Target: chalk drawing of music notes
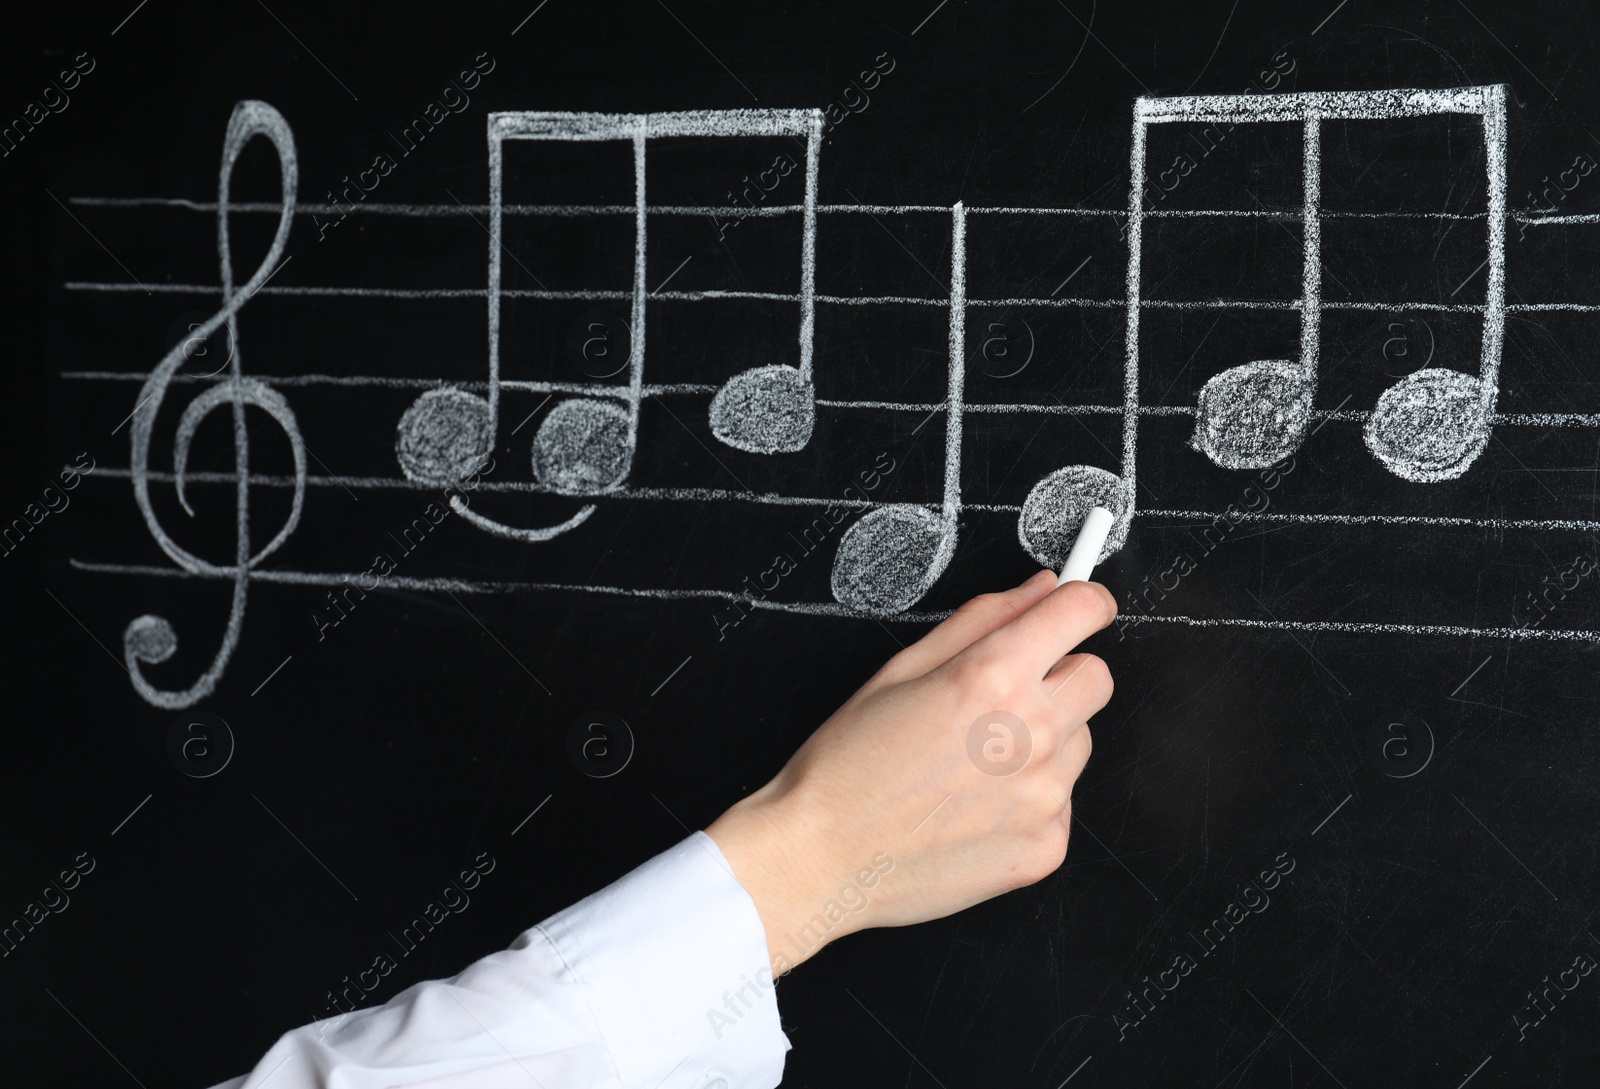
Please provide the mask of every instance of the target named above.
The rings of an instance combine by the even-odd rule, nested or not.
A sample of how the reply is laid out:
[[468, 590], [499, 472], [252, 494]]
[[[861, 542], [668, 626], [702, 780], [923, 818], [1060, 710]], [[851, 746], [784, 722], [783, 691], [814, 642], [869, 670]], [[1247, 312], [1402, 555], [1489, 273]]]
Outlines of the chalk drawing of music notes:
[[[531, 453], [533, 477], [550, 492], [580, 497], [614, 492], [626, 483], [636, 452], [644, 379], [647, 309], [648, 194], [647, 165], [649, 141], [666, 137], [793, 137], [806, 139], [806, 171], [800, 215], [799, 338], [796, 364], [757, 364], [732, 377], [713, 395], [708, 414], [713, 435], [730, 446], [755, 453], [793, 452], [805, 448], [813, 432], [816, 400], [812, 376], [815, 299], [816, 200], [822, 117], [820, 110], [738, 109], [645, 114], [615, 114], [533, 111], [491, 113], [488, 118], [489, 181], [488, 388], [484, 397], [454, 387], [427, 391], [416, 400], [399, 423], [396, 454], [408, 479], [445, 486], [471, 474], [486, 458], [498, 434], [501, 376], [504, 145], [506, 141], [623, 141], [632, 144], [634, 175], [634, 252], [630, 320], [631, 345], [626, 386], [592, 385], [586, 394], [558, 401], [534, 432]], [[454, 495], [451, 506], [473, 524], [495, 534], [530, 541], [548, 540], [581, 524], [596, 509], [591, 503], [558, 525], [527, 530], [506, 526], [472, 509]]]
[[[502, 299], [504, 148], [505, 140], [628, 141], [633, 148], [635, 247], [631, 294], [631, 336], [628, 383], [620, 395], [621, 404], [598, 396], [565, 399], [557, 403], [541, 423], [532, 440], [532, 470], [536, 480], [558, 494], [597, 495], [621, 486], [630, 470], [636, 448], [646, 342], [645, 265], [647, 230], [646, 148], [647, 128], [643, 115], [524, 113], [490, 114], [487, 124], [489, 160], [488, 349], [488, 431], [493, 437], [498, 419], [501, 381], [500, 322]], [[606, 387], [595, 386], [595, 394], [611, 394]], [[595, 508], [588, 506], [581, 512], [584, 517]]]
[[[951, 208], [952, 229], [949, 313], [949, 364], [945, 404], [946, 423], [942, 502], [937, 511], [921, 504], [891, 504], [870, 511], [847, 530], [836, 553], [830, 584], [838, 602], [872, 615], [897, 615], [915, 605], [940, 578], [955, 553], [962, 502], [960, 488], [965, 407], [965, 315], [968, 304], [966, 259], [967, 209], [960, 201]], [[1033, 487], [1018, 516], [1018, 536], [1024, 548], [1049, 567], [1060, 567], [1089, 510], [1099, 505], [1121, 514], [1101, 558], [1117, 550], [1125, 539], [1132, 508], [1132, 489], [1120, 478], [1095, 466], [1071, 465], [1053, 471]], [[1131, 439], [1138, 421], [1125, 415], [1125, 465], [1132, 467]]]
[[[242, 376], [238, 314], [259, 287], [276, 271], [294, 218], [298, 170], [293, 134], [284, 118], [267, 103], [247, 100], [236, 104], [225, 134], [217, 205], [222, 307], [194, 332], [202, 340], [226, 324], [232, 349], [226, 378], [206, 388], [185, 407], [175, 430], [172, 477], [177, 497], [185, 512], [193, 516], [184, 485], [190, 444], [200, 423], [213, 411], [228, 406], [232, 411], [235, 458], [236, 540], [233, 564], [214, 565], [180, 546], [162, 526], [150, 502], [149, 453], [156, 419], [176, 370], [187, 360], [182, 340], [154, 367], [140, 390], [132, 417], [130, 475], [136, 503], [154, 539], [166, 554], [189, 574], [232, 579], [232, 603], [222, 642], [209, 667], [186, 690], [159, 690], [144, 677], [143, 666], [167, 661], [177, 650], [178, 639], [172, 624], [163, 617], [147, 614], [130, 621], [124, 632], [124, 658], [137, 692], [151, 704], [168, 709], [187, 708], [213, 691], [238, 643], [252, 569], [282, 545], [299, 523], [306, 486], [305, 452], [295, 415], [284, 397], [265, 383]], [[280, 163], [282, 203], [276, 234], [259, 266], [243, 285], [235, 285], [229, 237], [229, 198], [231, 173], [246, 144], [259, 134], [274, 146]], [[247, 406], [264, 410], [289, 436], [294, 462], [292, 508], [282, 527], [261, 549], [251, 552], [249, 445], [245, 419]]]
[[945, 407], [946, 439], [942, 504], [937, 512], [919, 504], [896, 504], [875, 508], [852, 525], [841, 538], [831, 575], [831, 588], [837, 601], [870, 614], [900, 614], [918, 601], [942, 575], [955, 551], [960, 503], [960, 487], [965, 371], [966, 249], [966, 209], [959, 202], [951, 208], [952, 230], [948, 349], [949, 359]]
[[[1504, 229], [1509, 218], [1549, 232], [1600, 225], [1600, 217], [1507, 212], [1505, 88], [1137, 99], [1134, 105], [1128, 204], [1123, 208], [828, 204], [816, 200], [821, 118], [816, 110], [747, 110], [641, 114], [507, 113], [488, 116], [489, 205], [366, 203], [361, 214], [399, 218], [488, 217], [487, 282], [483, 288], [290, 284], [278, 280], [294, 216], [328, 215], [336, 206], [299, 202], [296, 145], [287, 121], [266, 102], [240, 101], [227, 122], [216, 203], [180, 197], [71, 197], [72, 204], [117, 209], [159, 207], [217, 216], [218, 283], [66, 282], [71, 292], [207, 295], [221, 302], [206, 322], [191, 326], [151, 370], [62, 371], [62, 377], [110, 393], [132, 422], [129, 464], [96, 469], [95, 481], [129, 480], [144, 524], [173, 565], [150, 566], [115, 558], [72, 557], [73, 569], [115, 575], [230, 583], [232, 607], [212, 662], [186, 687], [158, 687], [146, 673], [179, 649], [173, 622], [144, 614], [125, 624], [122, 653], [139, 697], [160, 708], [188, 707], [215, 691], [238, 645], [252, 583], [338, 588], [351, 572], [263, 566], [298, 528], [309, 489], [446, 490], [455, 513], [489, 534], [532, 545], [574, 531], [604, 504], [755, 504], [767, 508], [837, 508], [830, 497], [696, 486], [648, 487], [631, 483], [644, 401], [659, 396], [706, 396], [705, 427], [725, 445], [763, 456], [799, 451], [812, 443], [817, 411], [945, 415], [942, 493], [926, 502], [851, 500], [860, 515], [839, 537], [827, 600], [787, 599], [717, 586], [652, 585], [649, 573], [613, 586], [553, 573], [540, 581], [469, 580], [418, 570], [389, 577], [390, 587], [421, 592], [533, 592], [709, 601], [797, 615], [924, 624], [949, 614], [945, 609], [915, 610], [953, 566], [966, 521], [1013, 517], [1021, 549], [1045, 566], [1061, 565], [1089, 508], [1103, 505], [1117, 516], [1099, 559], [1123, 549], [1133, 524], [1191, 523], [1234, 513], [1136, 505], [1140, 422], [1145, 416], [1194, 418], [1190, 444], [1226, 470], [1268, 465], [1308, 442], [1312, 419], [1358, 420], [1374, 460], [1403, 480], [1429, 484], [1465, 475], [1485, 449], [1492, 428], [1600, 428], [1600, 412], [1496, 412], [1506, 316], [1561, 311], [1600, 314], [1600, 304], [1580, 300], [1506, 301]], [[1487, 221], [1487, 296], [1482, 304], [1322, 299], [1322, 223], [1334, 216], [1385, 217], [1390, 213], [1323, 209], [1320, 154], [1323, 121], [1411, 118], [1441, 114], [1481, 118], [1486, 145], [1487, 209], [1445, 218]], [[795, 292], [645, 290], [649, 219], [728, 212], [719, 206], [647, 204], [646, 157], [653, 137], [783, 136], [808, 146], [804, 196], [759, 212], [799, 219], [799, 285]], [[256, 293], [284, 300], [331, 297], [417, 299], [417, 321], [433, 320], [424, 300], [482, 296], [487, 303], [487, 383], [387, 374], [244, 374], [240, 314]], [[973, 306], [1101, 309], [1124, 318], [1121, 394], [1088, 404], [967, 401], [965, 354], [966, 311]], [[1298, 212], [1143, 209], [1149, 126], [1175, 122], [1285, 122], [1303, 131], [1302, 196]], [[1165, 215], [1298, 217], [1304, 224], [1299, 292], [1293, 300], [1147, 298], [1141, 268], [1146, 219]], [[1476, 373], [1427, 365], [1383, 390], [1370, 412], [1315, 409], [1321, 314], [1344, 309], [1387, 311], [1396, 306], [1482, 313], [1482, 350]], [[940, 404], [817, 397], [813, 377], [813, 318], [816, 307], [948, 308], [948, 386]], [[1126, 219], [1128, 247], [1124, 289], [1109, 297], [983, 298], [968, 276], [969, 220], [975, 252], [987, 253], [978, 226], [1023, 216]], [[1141, 315], [1147, 310], [1195, 308], [1292, 310], [1299, 316], [1299, 357], [1240, 362], [1204, 383], [1192, 405], [1141, 403]], [[650, 301], [693, 302], [746, 296], [799, 307], [795, 357], [742, 360], [725, 382], [645, 383], [645, 332]], [[949, 215], [952, 253], [948, 297], [816, 293], [818, 216]], [[513, 298], [629, 302], [632, 319], [617, 384], [502, 380], [501, 306]], [[970, 416], [1115, 416], [1122, 436], [1119, 463], [1050, 465], [1020, 504], [961, 479]], [[588, 216], [594, 213], [632, 220], [635, 247], [628, 290], [502, 289], [503, 217]], [[349, 478], [309, 475], [299, 419], [281, 391], [354, 386], [419, 390], [389, 435], [372, 436], [385, 452], [392, 441], [400, 472]], [[503, 204], [504, 151], [506, 140], [620, 141], [633, 156], [632, 200], [609, 205]], [[523, 528], [491, 518], [452, 487], [480, 474], [497, 443], [503, 391], [561, 397], [534, 430], [529, 453], [533, 480], [496, 475], [477, 494], [573, 503], [566, 521]], [[1417, 617], [1305, 618], [1150, 613], [1139, 623], [1291, 631], [1600, 642], [1591, 630], [1417, 622]], [[1275, 510], [1243, 512], [1249, 521], [1411, 532], [1571, 533], [1600, 531], [1600, 522], [1557, 509], [1548, 518], [1469, 513]], [[157, 515], [150, 491], [171, 482], [181, 512], [197, 517], [189, 496], [200, 487], [234, 488], [235, 541], [231, 562], [213, 562], [181, 546]], [[281, 173], [279, 201], [231, 201], [232, 174], [244, 148], [259, 135], [274, 146]], [[290, 439], [294, 473], [252, 473], [246, 418], [252, 408], [265, 413]], [[241, 284], [233, 267], [229, 226], [244, 214], [271, 217], [277, 228], [259, 266]], [[235, 459], [231, 471], [192, 468], [190, 448], [204, 419], [231, 409]], [[292, 490], [284, 523], [262, 545], [252, 544], [251, 490]], [[170, 472], [152, 462], [152, 443], [169, 393], [196, 382], [199, 390], [175, 416]], [[186, 375], [187, 348], [225, 330], [232, 349], [220, 372]], [[116, 390], [138, 385], [131, 406]]]
[[[630, 139], [634, 141], [638, 235], [634, 290], [635, 344], [627, 410], [594, 398], [559, 402], [535, 434], [531, 459], [535, 476], [553, 492], [576, 495], [597, 494], [622, 483], [634, 450], [643, 348], [642, 268], [644, 247], [644, 195], [642, 133], [624, 117], [606, 115], [491, 114], [488, 119], [489, 187], [490, 196], [487, 308], [487, 388], [485, 397], [451, 386], [422, 393], [400, 418], [396, 435], [396, 457], [408, 480], [441, 487], [458, 484], [485, 465], [498, 438], [501, 395], [500, 334], [503, 234], [503, 140], [508, 139]], [[470, 508], [459, 495], [450, 495], [451, 508], [471, 524], [496, 535], [529, 542], [549, 540], [583, 523], [597, 509], [591, 503], [560, 524], [538, 527], [511, 527]]]
[[793, 367], [782, 364], [756, 365], [732, 377], [714, 395], [708, 412], [713, 435], [728, 445], [752, 453], [798, 452], [808, 444], [814, 427], [816, 395], [812, 377], [815, 313], [816, 221], [818, 168], [823, 120], [821, 109], [805, 110], [723, 111], [704, 119], [691, 115], [673, 115], [696, 119], [694, 125], [679, 125], [684, 128], [704, 128], [717, 135], [803, 136], [806, 140], [806, 165], [801, 210], [801, 253], [799, 283], [799, 328], [798, 363]]
[[1299, 122], [1303, 125], [1302, 285], [1299, 298], [1300, 348], [1298, 359], [1252, 361], [1229, 368], [1209, 379], [1200, 390], [1192, 445], [1223, 469], [1264, 469], [1298, 450], [1305, 438], [1317, 386], [1321, 312], [1321, 130], [1324, 120], [1381, 120], [1447, 114], [1469, 114], [1482, 120], [1486, 148], [1488, 284], [1483, 314], [1482, 351], [1477, 376], [1446, 368], [1424, 368], [1404, 378], [1381, 395], [1365, 426], [1364, 442], [1380, 462], [1398, 477], [1417, 482], [1444, 481], [1464, 474], [1488, 443], [1496, 403], [1505, 318], [1506, 119], [1504, 86], [1492, 85], [1437, 91], [1401, 90], [1137, 99], [1134, 124], [1134, 199], [1130, 202], [1129, 351], [1135, 352], [1138, 315], [1131, 299], [1138, 286], [1145, 134], [1148, 125], [1173, 122], [1216, 124]]

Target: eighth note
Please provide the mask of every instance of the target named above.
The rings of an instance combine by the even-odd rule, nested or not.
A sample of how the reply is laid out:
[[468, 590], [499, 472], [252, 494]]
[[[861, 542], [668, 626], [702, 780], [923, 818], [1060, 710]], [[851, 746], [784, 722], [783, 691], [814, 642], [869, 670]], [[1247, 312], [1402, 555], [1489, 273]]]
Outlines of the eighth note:
[[949, 315], [949, 364], [945, 407], [946, 451], [942, 506], [937, 512], [922, 504], [900, 503], [874, 508], [848, 528], [840, 542], [831, 576], [831, 587], [837, 601], [870, 614], [892, 615], [913, 606], [942, 575], [954, 553], [961, 502], [960, 489], [965, 373], [966, 250], [966, 208], [959, 202], [952, 206], [952, 256]]
[[1298, 361], [1272, 360], [1245, 363], [1219, 373], [1207, 381], [1200, 391], [1192, 446], [1206, 454], [1218, 466], [1231, 469], [1267, 468], [1295, 452], [1304, 440], [1316, 391], [1321, 308], [1320, 114], [1314, 105], [1307, 105], [1303, 124], [1303, 232], [1300, 351]]
[[812, 376], [815, 294], [816, 207], [822, 116], [819, 110], [799, 111], [793, 120], [761, 119], [752, 131], [777, 133], [785, 127], [803, 128], [807, 143], [804, 193], [801, 211], [800, 327], [797, 368], [782, 364], [758, 366], [734, 375], [715, 393], [707, 415], [714, 435], [729, 446], [752, 453], [792, 453], [806, 448], [814, 429], [816, 396]]

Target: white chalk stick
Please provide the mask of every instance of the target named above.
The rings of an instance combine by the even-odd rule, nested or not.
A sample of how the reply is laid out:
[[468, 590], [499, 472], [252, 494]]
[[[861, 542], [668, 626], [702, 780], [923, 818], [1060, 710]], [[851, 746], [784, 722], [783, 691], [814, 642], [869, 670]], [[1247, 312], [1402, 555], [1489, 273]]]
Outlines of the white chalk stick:
[[1094, 506], [1088, 513], [1058, 578], [1058, 586], [1073, 581], [1088, 581], [1115, 520], [1113, 513], [1104, 507]]

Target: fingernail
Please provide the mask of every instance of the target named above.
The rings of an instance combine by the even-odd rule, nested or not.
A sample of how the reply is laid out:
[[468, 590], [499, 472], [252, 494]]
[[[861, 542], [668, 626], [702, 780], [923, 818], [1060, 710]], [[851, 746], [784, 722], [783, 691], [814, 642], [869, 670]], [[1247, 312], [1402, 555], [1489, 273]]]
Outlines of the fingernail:
[[1040, 583], [1047, 578], [1055, 578], [1055, 573], [1047, 569], [1036, 572], [1017, 587], [1021, 588]]

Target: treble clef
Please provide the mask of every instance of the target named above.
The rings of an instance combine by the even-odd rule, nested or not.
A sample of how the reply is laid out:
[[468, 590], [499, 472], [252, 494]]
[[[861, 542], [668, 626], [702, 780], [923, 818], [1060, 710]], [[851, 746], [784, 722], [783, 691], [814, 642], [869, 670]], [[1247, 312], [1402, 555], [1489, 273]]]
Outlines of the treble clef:
[[[124, 659], [139, 695], [155, 706], [171, 709], [187, 708], [212, 692], [227, 665], [240, 636], [251, 569], [282, 545], [299, 523], [306, 484], [305, 452], [294, 413], [284, 397], [261, 381], [243, 377], [237, 313], [277, 268], [292, 225], [297, 189], [297, 160], [292, 131], [280, 112], [263, 101], [247, 100], [237, 103], [228, 123], [222, 155], [217, 206], [222, 305], [219, 311], [194, 331], [194, 338], [207, 338], [226, 323], [233, 351], [224, 376], [187, 404], [178, 422], [173, 447], [173, 475], [177, 499], [187, 515], [195, 516], [185, 493], [185, 474], [191, 441], [200, 423], [213, 411], [226, 405], [232, 407], [236, 485], [236, 546], [233, 564], [216, 565], [181, 547], [164, 529], [152, 508], [149, 492], [149, 451], [154, 425], [172, 377], [186, 359], [184, 340], [175, 345], [151, 372], [140, 391], [131, 431], [131, 476], [135, 499], [154, 540], [178, 565], [195, 576], [233, 579], [232, 606], [221, 645], [209, 667], [188, 688], [177, 691], [158, 689], [143, 674], [143, 664], [164, 662], [176, 652], [178, 641], [173, 625], [163, 617], [145, 613], [130, 622], [123, 633]], [[231, 174], [247, 142], [261, 134], [275, 147], [281, 171], [281, 213], [275, 236], [261, 264], [243, 285], [235, 286], [230, 250], [229, 199]], [[290, 437], [294, 463], [293, 507], [281, 530], [264, 546], [252, 554], [249, 512], [249, 451], [245, 410], [248, 405], [264, 410]]]

